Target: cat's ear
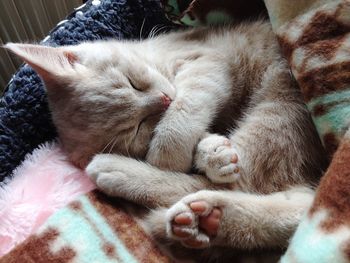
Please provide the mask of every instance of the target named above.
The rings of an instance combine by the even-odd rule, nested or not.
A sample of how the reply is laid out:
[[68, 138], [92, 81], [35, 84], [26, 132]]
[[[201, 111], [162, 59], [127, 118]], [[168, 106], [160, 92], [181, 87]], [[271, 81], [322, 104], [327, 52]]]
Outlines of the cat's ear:
[[58, 47], [58, 48], [30, 44], [26, 44], [8, 43], [4, 47], [8, 49], [17, 55], [33, 68], [42, 78], [45, 82], [50, 83], [57, 81], [61, 78], [64, 78], [70, 75], [74, 70], [74, 65], [77, 60], [77, 56], [73, 52], [66, 49]]

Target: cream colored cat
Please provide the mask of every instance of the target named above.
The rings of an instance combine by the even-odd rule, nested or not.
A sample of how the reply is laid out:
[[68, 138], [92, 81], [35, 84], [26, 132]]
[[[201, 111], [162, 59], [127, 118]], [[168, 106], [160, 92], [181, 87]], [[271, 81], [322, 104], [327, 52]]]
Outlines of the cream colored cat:
[[[37, 71], [45, 82], [53, 120], [57, 128], [63, 146], [75, 164], [84, 167], [94, 154], [98, 153], [85, 170], [101, 190], [110, 195], [121, 197], [153, 209], [148, 218], [149, 229], [157, 236], [171, 240], [180, 240], [184, 245], [199, 248], [218, 246], [247, 249], [284, 247], [313, 198], [312, 185], [316, 183], [326, 162], [322, 147], [295, 83], [284, 60], [281, 56], [277, 42], [268, 23], [260, 21], [232, 27], [192, 29], [168, 34], [142, 41], [105, 41], [55, 48], [24, 44], [9, 44], [5, 46], [21, 57]], [[186, 175], [194, 165], [203, 175]]]

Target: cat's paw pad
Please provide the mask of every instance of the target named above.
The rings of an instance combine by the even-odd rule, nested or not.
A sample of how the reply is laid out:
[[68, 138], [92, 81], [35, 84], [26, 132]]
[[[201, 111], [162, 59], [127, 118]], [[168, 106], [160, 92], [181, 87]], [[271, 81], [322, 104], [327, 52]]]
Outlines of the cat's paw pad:
[[174, 239], [181, 240], [182, 245], [193, 248], [204, 248], [210, 246], [210, 240], [217, 235], [218, 230], [222, 213], [220, 209], [216, 207], [214, 207], [206, 201], [200, 200], [186, 201], [186, 198], [184, 198], [170, 208], [166, 213], [167, 223], [166, 229], [168, 237]]
[[199, 142], [195, 158], [195, 161], [197, 168], [204, 172], [211, 181], [215, 183], [231, 183], [236, 181], [240, 176], [239, 158], [236, 150], [229, 139], [223, 136], [215, 135], [211, 135]]

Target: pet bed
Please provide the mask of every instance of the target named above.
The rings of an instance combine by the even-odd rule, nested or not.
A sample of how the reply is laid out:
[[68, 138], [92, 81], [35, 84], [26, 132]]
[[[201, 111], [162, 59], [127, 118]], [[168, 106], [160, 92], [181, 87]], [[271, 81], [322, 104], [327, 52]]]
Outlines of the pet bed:
[[[332, 162], [318, 189], [315, 203], [300, 225], [286, 253], [282, 258], [281, 262], [349, 262], [348, 246], [350, 237], [349, 224], [350, 169], [349, 165], [350, 153], [350, 134], [349, 130], [350, 116], [350, 67], [349, 39], [350, 25], [350, 1], [326, 0], [309, 0], [291, 4], [290, 0], [265, 0], [273, 28], [280, 41], [282, 49], [292, 68], [292, 72], [299, 84], [322, 140], [327, 149]], [[145, 233], [135, 219], [130, 216], [124, 203], [108, 198], [97, 192], [93, 191], [79, 197], [47, 219], [44, 224], [36, 226], [36, 232], [2, 258], [0, 262], [90, 262], [166, 262], [171, 261], [170, 257]], [[51, 122], [42, 85], [36, 74], [28, 66], [23, 66], [10, 83], [1, 99], [0, 112], [0, 176], [4, 189], [14, 181], [11, 176], [26, 154], [31, 152], [40, 144], [55, 138], [55, 132]], [[93, 0], [77, 10], [55, 28], [42, 43], [50, 45], [73, 44], [87, 39], [114, 38], [134, 38], [145, 37], [156, 26], [170, 28], [175, 26], [166, 19], [158, 1], [124, 0]], [[217, 1], [198, 0], [194, 1], [163, 1], [168, 17], [182, 24], [196, 25], [205, 22], [221, 22], [232, 17], [232, 6], [224, 6], [225, 1]], [[88, 182], [78, 181], [82, 183], [71, 191], [76, 194], [88, 192], [92, 187]], [[55, 148], [58, 152], [53, 158], [57, 165], [68, 165], [59, 155], [59, 149]], [[0, 224], [0, 244], [10, 237], [4, 235], [3, 220]], [[70, 170], [72, 178], [83, 178], [83, 173]], [[50, 144], [38, 149], [43, 151], [58, 146]], [[5, 200], [4, 195], [0, 195], [0, 203]]]

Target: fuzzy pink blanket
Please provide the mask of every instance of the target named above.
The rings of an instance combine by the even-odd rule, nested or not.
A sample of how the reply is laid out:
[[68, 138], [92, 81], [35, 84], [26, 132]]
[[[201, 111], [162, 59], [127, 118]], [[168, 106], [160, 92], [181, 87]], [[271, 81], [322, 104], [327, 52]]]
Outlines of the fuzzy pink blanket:
[[19, 243], [25, 240], [28, 236], [36, 231], [46, 220], [49, 216], [59, 209], [63, 207], [80, 195], [88, 192], [95, 188], [83, 171], [78, 169], [68, 162], [67, 158], [57, 143], [47, 143], [42, 145], [32, 153], [27, 155], [24, 161], [13, 173], [13, 179], [6, 183], [0, 185], [0, 257], [8, 252]]

